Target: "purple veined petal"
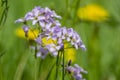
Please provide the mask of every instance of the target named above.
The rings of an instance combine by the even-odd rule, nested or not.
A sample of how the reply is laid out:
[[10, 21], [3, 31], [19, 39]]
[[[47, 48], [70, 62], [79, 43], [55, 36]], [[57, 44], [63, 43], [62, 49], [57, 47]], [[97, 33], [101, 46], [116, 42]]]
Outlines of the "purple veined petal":
[[39, 10], [37, 10], [34, 12], [34, 16], [37, 17], [38, 17], [40, 13], [39, 14]]
[[67, 30], [66, 27], [63, 27], [62, 29], [63, 35], [67, 34]]
[[51, 37], [54, 41], [57, 40], [57, 36], [55, 35], [54, 35]]
[[28, 12], [25, 16], [25, 17], [30, 16], [34, 17], [33, 16], [33, 13], [32, 12]]
[[67, 41], [69, 42], [70, 41], [70, 37], [67, 37]]
[[25, 25], [23, 27], [24, 32], [27, 33], [29, 29], [29, 26]]
[[61, 37], [62, 36], [62, 32], [60, 30], [57, 34], [57, 37]]
[[45, 17], [43, 16], [38, 16], [38, 20], [40, 21], [45, 20]]
[[63, 43], [61, 38], [56, 39], [58, 40], [58, 44], [62, 44]]
[[48, 19], [51, 17], [51, 13], [49, 12], [48, 12], [44, 14], [45, 18]]
[[41, 57], [41, 52], [39, 52], [35, 55], [38, 57]]
[[75, 72], [77, 74], [78, 74], [83, 71], [84, 71], [83, 68], [81, 68], [78, 64], [74, 64]]
[[82, 48], [85, 52], [86, 50], [86, 49], [85, 45], [81, 45], [80, 48]]
[[73, 31], [74, 33], [73, 28], [69, 28], [67, 29], [68, 33], [72, 33], [71, 32], [73, 33]]
[[56, 51], [50, 54], [52, 54], [55, 58], [58, 54], [58, 52]]
[[89, 72], [86, 71], [77, 64], [74, 64], [74, 68], [78, 71], [75, 72], [78, 74], [82, 72], [86, 74]]
[[75, 69], [76, 68], [79, 68], [80, 70], [80, 66], [78, 64], [74, 64]]
[[44, 47], [40, 47], [40, 51], [45, 54], [49, 53], [48, 52], [48, 50], [43, 48]]
[[50, 28], [52, 24], [53, 23], [47, 23], [46, 25], [46, 29], [50, 29]]
[[45, 22], [43, 21], [39, 21], [39, 23], [41, 27], [45, 27]]
[[58, 16], [53, 9], [51, 12], [51, 15], [52, 13], [51, 17], [55, 17], [56, 18], [61, 19], [61, 16]]
[[41, 57], [43, 60], [45, 58], [48, 53], [48, 50], [43, 48], [44, 47], [40, 47]]
[[33, 20], [32, 23], [32, 25], [34, 25], [39, 21], [37, 20]]
[[74, 80], [83, 80], [82, 77], [82, 75], [80, 74], [75, 74], [72, 76], [76, 79]]
[[50, 48], [49, 49], [50, 52], [55, 52], [56, 50], [56, 49], [52, 47]]
[[75, 69], [73, 68], [75, 67], [69, 66], [67, 68], [68, 71], [73, 73]]
[[34, 17], [32, 12], [28, 12], [25, 16], [25, 20], [33, 20], [34, 18]]
[[48, 20], [48, 22], [50, 22], [54, 24], [55, 25], [56, 25], [56, 21], [54, 20], [55, 19], [50, 17]]
[[75, 42], [74, 46], [77, 50], [78, 48], [78, 46]]
[[66, 38], [63, 34], [62, 37], [62, 39], [65, 39]]
[[44, 8], [42, 8], [38, 11], [40, 11], [40, 14], [46, 13], [45, 12]]
[[53, 15], [57, 18], [60, 19], [62, 19], [62, 17], [57, 15], [54, 11]]
[[75, 44], [71, 39], [71, 45], [74, 45]]
[[40, 37], [39, 36], [36, 40], [35, 38], [35, 42], [39, 43], [37, 44], [42, 44], [42, 41]]
[[74, 32], [73, 28], [68, 28], [67, 31], [69, 35], [72, 34], [70, 35], [74, 34]]
[[30, 20], [34, 20], [34, 17], [29, 16], [29, 17], [24, 18], [26, 19], [26, 21]]
[[49, 36], [48, 35], [47, 40], [51, 39], [51, 36]]
[[56, 26], [61, 26], [61, 23], [57, 20], [55, 20], [54, 23]]
[[51, 12], [51, 10], [47, 7], [45, 7], [45, 12]]
[[61, 48], [61, 46], [56, 46], [56, 50], [60, 50]]
[[79, 48], [81, 48], [85, 51], [86, 51], [86, 47], [85, 46], [82, 42], [82, 39], [78, 44]]
[[39, 6], [38, 6], [34, 7], [34, 9], [32, 11], [32, 13], [34, 13], [40, 10], [42, 8]]
[[53, 44], [51, 44], [46, 46], [49, 51], [51, 52], [55, 52], [56, 50], [54, 47], [56, 46]]
[[23, 19], [19, 19], [14, 22], [17, 23], [25, 22], [25, 20]]

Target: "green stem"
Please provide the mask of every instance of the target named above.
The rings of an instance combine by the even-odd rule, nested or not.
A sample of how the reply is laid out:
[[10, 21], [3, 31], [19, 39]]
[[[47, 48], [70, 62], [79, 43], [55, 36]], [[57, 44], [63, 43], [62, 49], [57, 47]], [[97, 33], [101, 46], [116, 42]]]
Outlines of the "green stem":
[[36, 73], [37, 69], [36, 71], [37, 63], [37, 59], [35, 59], [35, 80], [37, 80]]
[[64, 80], [64, 65], [65, 67], [64, 60], [64, 50], [62, 51], [63, 55], [63, 63], [62, 67], [63, 67], [62, 79], [63, 80]]
[[58, 72], [59, 62], [59, 51], [58, 54], [56, 62], [56, 80], [57, 80], [58, 76]]
[[37, 74], [38, 66], [37, 68], [38, 64], [37, 66], [38, 62], [36, 54], [37, 56], [37, 45], [35, 48], [35, 80], [39, 80], [37, 79], [38, 75], [37, 77], [38, 72]]

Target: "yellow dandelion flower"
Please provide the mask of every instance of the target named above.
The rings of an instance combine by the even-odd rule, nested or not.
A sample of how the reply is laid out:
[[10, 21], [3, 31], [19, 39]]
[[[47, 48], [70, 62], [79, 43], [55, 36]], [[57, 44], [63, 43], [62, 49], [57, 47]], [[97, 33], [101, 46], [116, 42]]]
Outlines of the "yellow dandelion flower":
[[[33, 30], [33, 31], [30, 29], [29, 28], [28, 35], [27, 39], [32, 40], [33, 40], [38, 36], [38, 32], [40, 31], [36, 30]], [[15, 33], [18, 37], [25, 38], [26, 38], [25, 35], [24, 30], [21, 28], [17, 28], [15, 32]]]
[[109, 15], [107, 11], [102, 7], [96, 4], [91, 4], [84, 7], [80, 8], [79, 7], [77, 14], [80, 19], [85, 20], [98, 22], [103, 21], [108, 19]]
[[72, 62], [74, 62], [76, 57], [76, 50], [73, 48], [68, 48], [70, 49], [65, 49], [65, 56], [67, 61], [72, 60]]

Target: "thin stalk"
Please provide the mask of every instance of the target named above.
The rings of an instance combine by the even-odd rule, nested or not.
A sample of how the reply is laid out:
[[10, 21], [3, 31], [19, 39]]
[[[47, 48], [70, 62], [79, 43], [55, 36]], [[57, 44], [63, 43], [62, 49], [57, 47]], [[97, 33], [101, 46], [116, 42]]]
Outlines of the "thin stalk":
[[58, 54], [56, 62], [56, 80], [57, 80], [58, 76], [58, 72], [59, 62], [59, 51]]
[[35, 59], [35, 80], [37, 80], [37, 75], [36, 77], [37, 73], [37, 68], [36, 70], [37, 66], [37, 59]]
[[39, 80], [37, 78], [37, 68], [38, 70], [37, 63], [37, 55], [36, 57], [37, 51], [37, 45], [35, 48], [35, 80]]
[[63, 63], [62, 67], [63, 67], [62, 79], [63, 80], [64, 80], [64, 65], [65, 67], [64, 60], [64, 50], [62, 51], [63, 55]]

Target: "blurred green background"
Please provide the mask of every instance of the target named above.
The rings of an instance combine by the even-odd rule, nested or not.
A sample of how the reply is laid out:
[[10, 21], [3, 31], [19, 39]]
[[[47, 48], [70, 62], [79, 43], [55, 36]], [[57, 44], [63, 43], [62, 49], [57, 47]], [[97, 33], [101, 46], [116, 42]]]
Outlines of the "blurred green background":
[[[76, 61], [73, 63], [77, 63], [87, 71], [89, 73], [84, 76], [87, 80], [120, 80], [120, 22], [120, 0], [70, 0], [8, 0], [9, 9], [8, 12], [7, 19], [5, 24], [0, 26], [0, 80], [35, 80], [34, 73], [35, 75], [35, 60], [34, 55], [30, 50], [29, 52], [26, 40], [19, 38], [15, 35], [15, 29], [23, 25], [19, 24], [15, 24], [14, 21], [19, 18], [23, 16], [29, 11], [30, 11], [36, 6], [46, 7], [46, 6], [56, 11], [57, 14], [62, 16], [62, 21], [61, 19], [62, 25], [73, 27], [78, 33], [79, 33], [84, 44], [86, 45], [87, 51], [85, 52], [81, 50], [78, 50], [76, 56]], [[94, 24], [96, 23], [91, 22], [81, 21], [77, 16], [75, 12], [79, 7], [89, 4], [93, 4], [91, 3], [95, 3], [100, 5], [106, 9], [110, 15], [110, 20], [106, 22], [97, 23], [97, 25]], [[49, 66], [52, 65], [52, 61], [47, 60], [46, 59], [47, 63], [44, 63], [45, 61], [42, 62], [43, 66], [47, 69], [42, 71], [44, 72], [41, 76], [41, 80], [44, 80], [45, 74], [47, 74], [47, 70], [49, 70]], [[3, 9], [1, 7], [0, 14], [1, 14]], [[97, 26], [97, 32], [95, 31]], [[51, 79], [49, 80], [53, 80], [55, 79]]]

